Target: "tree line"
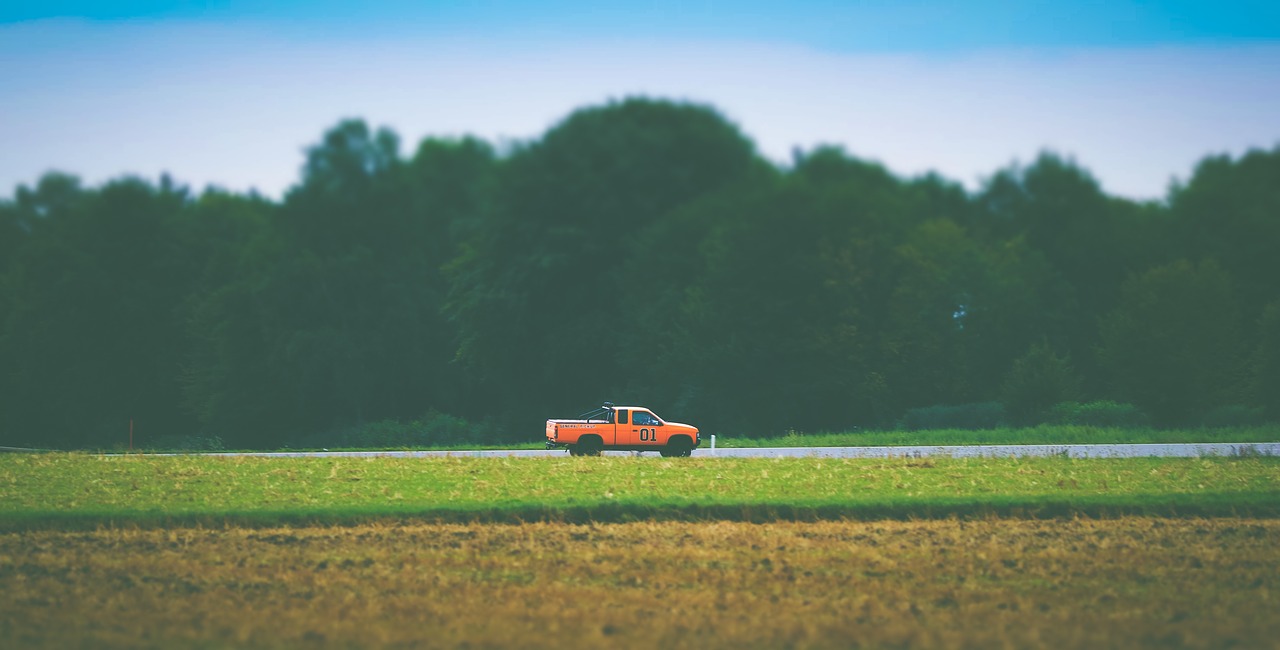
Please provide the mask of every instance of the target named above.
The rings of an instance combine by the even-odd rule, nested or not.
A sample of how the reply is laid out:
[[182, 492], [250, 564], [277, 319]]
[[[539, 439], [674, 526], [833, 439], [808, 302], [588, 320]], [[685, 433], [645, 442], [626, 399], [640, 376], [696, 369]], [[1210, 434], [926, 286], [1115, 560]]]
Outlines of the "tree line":
[[72, 176], [51, 172], [0, 204], [0, 438], [11, 444], [60, 447], [118, 446], [134, 420], [140, 442], [168, 436], [215, 436], [231, 447], [271, 448], [304, 440], [343, 440], [342, 433], [379, 423], [444, 423], [479, 443], [537, 439], [545, 418], [572, 415], [604, 400], [644, 404], [662, 414], [731, 436], [894, 427], [910, 416], [992, 409], [1008, 425], [1035, 425], [1066, 405], [1107, 400], [1141, 412], [1155, 426], [1197, 426], [1212, 419], [1260, 421], [1280, 417], [1280, 150], [1207, 157], [1161, 201], [1140, 202], [1107, 195], [1086, 169], [1053, 153], [994, 172], [975, 192], [935, 174], [906, 179], [832, 146], [797, 152], [788, 165], [770, 163], [738, 128], [708, 106], [635, 98], [577, 110], [534, 140], [504, 148], [475, 138], [426, 139], [408, 154], [395, 133], [354, 120], [340, 122], [308, 149], [299, 180], [280, 200], [129, 177], [88, 188]]

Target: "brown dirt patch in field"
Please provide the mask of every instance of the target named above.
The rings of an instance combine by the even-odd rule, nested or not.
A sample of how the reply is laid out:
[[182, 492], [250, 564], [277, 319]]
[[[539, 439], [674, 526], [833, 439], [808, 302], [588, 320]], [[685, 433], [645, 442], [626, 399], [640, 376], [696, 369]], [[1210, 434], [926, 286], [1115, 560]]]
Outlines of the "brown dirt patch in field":
[[1280, 637], [1280, 609], [1272, 596], [1280, 580], [1280, 522], [1268, 520], [1178, 520], [1130, 518], [1120, 520], [731, 523], [393, 525], [259, 529], [102, 530], [95, 532], [31, 532], [0, 535], [0, 639], [7, 648], [124, 647], [468, 647], [985, 647], [1274, 647]]

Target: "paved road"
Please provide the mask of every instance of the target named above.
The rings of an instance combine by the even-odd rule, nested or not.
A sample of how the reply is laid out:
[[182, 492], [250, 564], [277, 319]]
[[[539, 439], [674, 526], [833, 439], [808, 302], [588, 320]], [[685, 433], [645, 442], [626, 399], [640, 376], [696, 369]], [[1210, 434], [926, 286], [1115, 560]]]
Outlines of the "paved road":
[[[1258, 455], [1280, 456], [1280, 443], [1201, 443], [1197, 444], [1120, 444], [921, 446], [740, 448], [696, 449], [693, 457], [756, 457], [879, 458], [945, 456], [956, 457], [1017, 457], [1066, 456], [1074, 458], [1181, 457]], [[289, 458], [315, 458], [334, 457], [357, 458], [385, 457], [402, 458], [455, 457], [543, 457], [568, 455], [565, 450], [482, 450], [476, 451], [276, 452], [231, 452], [204, 454], [214, 456], [243, 456]], [[605, 452], [606, 455], [632, 456], [632, 452]], [[645, 454], [655, 457], [657, 452]]]

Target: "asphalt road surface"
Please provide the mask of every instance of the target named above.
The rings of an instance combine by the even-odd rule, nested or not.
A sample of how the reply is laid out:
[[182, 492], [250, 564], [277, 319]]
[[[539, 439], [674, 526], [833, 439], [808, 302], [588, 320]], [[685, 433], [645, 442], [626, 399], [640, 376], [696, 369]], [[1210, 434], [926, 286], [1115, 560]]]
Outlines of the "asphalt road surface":
[[[969, 457], [1029, 457], [1062, 456], [1074, 458], [1189, 457], [1218, 456], [1280, 456], [1280, 443], [1264, 443], [1121, 444], [918, 446], [733, 448], [710, 449], [707, 445], [693, 451], [693, 457], [741, 458], [750, 457], [776, 458], [789, 457], [841, 458], [879, 458], [940, 456], [960, 458]], [[213, 456], [243, 456], [289, 458], [318, 458], [333, 457], [356, 458], [388, 457], [399, 458], [460, 457], [536, 457], [567, 456], [566, 450], [454, 450], [448, 451], [224, 452], [201, 454]], [[605, 451], [605, 455], [628, 456], [637, 452]], [[657, 456], [656, 450], [642, 455]]]

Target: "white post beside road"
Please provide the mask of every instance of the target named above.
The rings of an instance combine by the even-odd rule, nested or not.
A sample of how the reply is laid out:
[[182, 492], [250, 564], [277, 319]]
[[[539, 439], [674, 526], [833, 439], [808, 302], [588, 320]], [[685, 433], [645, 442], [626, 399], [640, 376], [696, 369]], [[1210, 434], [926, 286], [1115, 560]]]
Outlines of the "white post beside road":
[[716, 437], [715, 434], [711, 434], [710, 439], [710, 448], [713, 453], [716, 447], [715, 446]]

